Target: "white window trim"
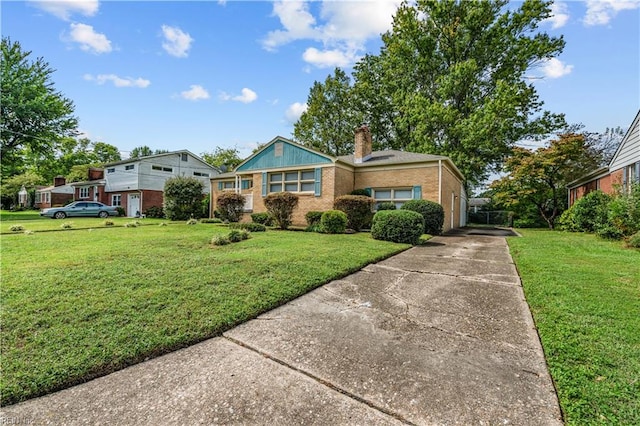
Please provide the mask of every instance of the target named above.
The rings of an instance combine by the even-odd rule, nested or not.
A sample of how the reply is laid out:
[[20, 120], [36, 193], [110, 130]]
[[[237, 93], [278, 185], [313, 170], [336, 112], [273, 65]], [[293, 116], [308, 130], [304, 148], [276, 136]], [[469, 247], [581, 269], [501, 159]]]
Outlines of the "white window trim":
[[[287, 192], [305, 194], [313, 194], [315, 191], [315, 173], [314, 169], [302, 169], [300, 170], [289, 170], [278, 172], [269, 172], [267, 175], [267, 185], [268, 193]], [[286, 180], [286, 174], [297, 173], [297, 180]], [[291, 185], [295, 183], [297, 187], [295, 191], [284, 189], [287, 184]], [[302, 185], [304, 184], [312, 184], [312, 190], [302, 191]], [[302, 179], [303, 173], [309, 173], [313, 176], [309, 179]], [[281, 181], [272, 181], [272, 177], [276, 175], [281, 175]], [[280, 191], [273, 191], [271, 187], [275, 185], [280, 185], [281, 189]]]
[[[385, 202], [391, 202], [397, 205], [397, 203], [404, 203], [413, 199], [413, 187], [396, 187], [392, 188], [371, 188], [371, 197], [375, 199], [375, 210], [377, 210], [377, 204]], [[391, 195], [390, 198], [376, 198], [376, 192], [381, 192], [383, 191], [390, 191]], [[395, 196], [396, 191], [409, 191], [409, 198], [399, 198]]]
[[[114, 206], [122, 206], [122, 195], [120, 194], [112, 194], [111, 199], [111, 205]], [[119, 203], [117, 204], [115, 204], [115, 198], [118, 197], [119, 199]]]
[[89, 193], [90, 187], [80, 187], [79, 190], [79, 199], [89, 199], [90, 197]]

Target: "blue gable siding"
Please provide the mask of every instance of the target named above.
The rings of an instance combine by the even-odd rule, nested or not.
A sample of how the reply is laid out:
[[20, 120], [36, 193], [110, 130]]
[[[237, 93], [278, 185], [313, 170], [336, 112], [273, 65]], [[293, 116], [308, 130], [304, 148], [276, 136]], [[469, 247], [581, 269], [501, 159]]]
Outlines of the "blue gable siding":
[[[333, 163], [331, 159], [280, 139], [272, 143], [256, 155], [237, 168], [236, 171], [242, 171], [261, 170], [297, 166], [302, 166]], [[276, 146], [282, 143], [282, 150], [281, 155], [276, 156]]]

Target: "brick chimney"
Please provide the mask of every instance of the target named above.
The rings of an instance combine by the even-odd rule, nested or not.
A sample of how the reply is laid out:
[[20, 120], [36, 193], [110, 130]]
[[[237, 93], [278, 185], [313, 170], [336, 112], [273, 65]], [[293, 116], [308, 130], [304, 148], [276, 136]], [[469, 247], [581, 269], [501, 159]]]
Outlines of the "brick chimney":
[[365, 162], [371, 158], [372, 150], [372, 140], [370, 131], [367, 125], [364, 125], [356, 129], [355, 134], [355, 139], [354, 162], [358, 164]]
[[90, 167], [88, 171], [88, 179], [89, 181], [98, 180], [104, 179], [104, 169], [98, 168]]
[[64, 176], [57, 176], [55, 177], [54, 178], [54, 187], [64, 186], [66, 184], [66, 180]]

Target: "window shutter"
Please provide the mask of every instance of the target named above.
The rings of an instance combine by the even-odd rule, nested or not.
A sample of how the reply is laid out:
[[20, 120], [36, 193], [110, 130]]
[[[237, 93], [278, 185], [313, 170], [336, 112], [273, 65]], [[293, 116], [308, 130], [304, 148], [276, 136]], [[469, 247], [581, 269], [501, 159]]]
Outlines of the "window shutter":
[[422, 199], [422, 195], [421, 186], [414, 186], [413, 189], [413, 199], [420, 200], [418, 199]]
[[262, 174], [262, 196], [265, 197], [267, 196], [267, 174], [268, 173], [264, 172]]
[[367, 187], [363, 189], [368, 192], [368, 193], [370, 197], [373, 197], [373, 192], [371, 187]]
[[314, 194], [316, 197], [321, 196], [322, 182], [322, 168], [315, 168], [314, 172], [315, 174], [315, 179]]
[[222, 190], [223, 188], [223, 184], [220, 180], [220, 182], [218, 182], [218, 190]]
[[249, 189], [249, 181], [247, 180], [241, 180], [241, 189], [246, 190], [244, 189]]
[[622, 176], [622, 185], [625, 186], [626, 186], [627, 182], [627, 167], [625, 167], [621, 170], [623, 171]]
[[640, 161], [635, 163], [636, 172], [635, 174], [636, 182], [639, 183], [640, 183]]

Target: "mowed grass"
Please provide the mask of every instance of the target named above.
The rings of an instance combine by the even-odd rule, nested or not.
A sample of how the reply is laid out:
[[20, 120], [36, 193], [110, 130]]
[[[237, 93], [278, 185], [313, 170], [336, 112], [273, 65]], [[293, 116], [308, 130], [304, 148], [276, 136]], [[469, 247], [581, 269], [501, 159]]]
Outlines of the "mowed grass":
[[70, 386], [216, 335], [331, 280], [355, 271], [371, 262], [382, 259], [409, 247], [404, 245], [373, 240], [369, 234], [335, 235], [272, 230], [253, 234], [251, 239], [226, 246], [211, 246], [212, 235], [228, 233], [228, 228], [220, 225], [201, 224], [195, 225], [173, 224], [169, 226], [150, 226], [3, 235], [1, 265], [2, 330], [0, 336], [2, 351], [2, 370], [0, 388], [3, 404], [10, 404]]
[[[2, 211], [0, 214], [1, 219], [0, 226], [0, 234], [6, 234], [23, 233], [26, 231], [38, 232], [47, 231], [60, 230], [63, 224], [70, 224], [72, 229], [84, 229], [113, 227], [124, 226], [128, 223], [137, 221], [141, 225], [156, 225], [162, 222], [171, 223], [166, 219], [119, 217], [111, 217], [105, 219], [94, 217], [70, 217], [63, 219], [53, 219], [40, 217], [38, 211], [10, 212]], [[11, 231], [13, 225], [21, 225], [23, 229], [20, 231]], [[113, 225], [106, 225], [105, 221], [113, 222]]]
[[556, 386], [565, 421], [570, 425], [640, 425], [640, 251], [624, 248], [622, 243], [604, 241], [588, 234], [557, 232], [537, 230], [522, 230], [523, 238], [510, 238], [509, 243], [513, 257], [522, 279], [524, 290], [539, 332], [550, 371]]

